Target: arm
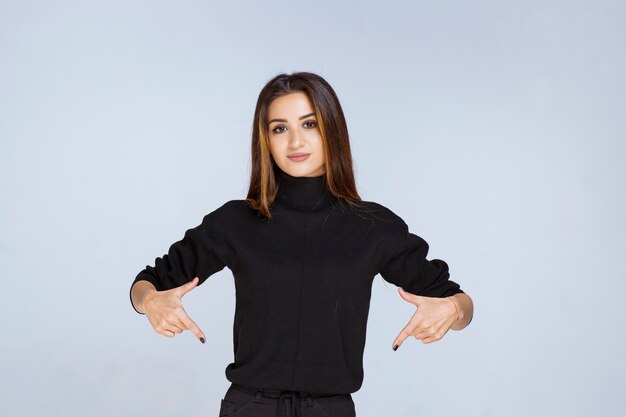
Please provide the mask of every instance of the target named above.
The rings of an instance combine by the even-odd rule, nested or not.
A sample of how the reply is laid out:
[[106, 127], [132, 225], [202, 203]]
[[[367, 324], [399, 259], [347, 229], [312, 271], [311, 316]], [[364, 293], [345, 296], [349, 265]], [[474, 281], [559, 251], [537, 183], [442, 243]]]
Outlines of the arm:
[[451, 327], [457, 331], [468, 325], [473, 313], [473, 306], [470, 297], [466, 295], [457, 283], [449, 279], [450, 275], [447, 263], [439, 259], [427, 260], [429, 246], [425, 240], [409, 231], [407, 225], [402, 221], [399, 228], [389, 233], [386, 248], [388, 252], [380, 271], [382, 278], [405, 290], [398, 293], [405, 301], [413, 303], [417, 307], [415, 313], [393, 343], [392, 347], [395, 351], [407, 337], [413, 336], [425, 343], [431, 343], [441, 339]]
[[380, 271], [381, 276], [387, 281], [394, 284], [412, 294], [428, 297], [448, 297], [460, 293], [464, 293], [459, 284], [450, 280], [449, 265], [441, 259], [428, 260], [429, 245], [424, 239], [410, 232], [404, 221], [399, 220], [399, 226], [388, 232], [385, 246], [386, 256]]
[[170, 246], [167, 254], [156, 258], [153, 265], [147, 265], [135, 278], [131, 285], [130, 292], [130, 299], [134, 309], [140, 314], [146, 314], [138, 309], [144, 309], [146, 299], [155, 291], [164, 291], [179, 287], [190, 282], [195, 277], [200, 277], [197, 285], [201, 285], [209, 276], [223, 269], [227, 265], [218, 253], [222, 247], [223, 243], [215, 237], [213, 222], [215, 211], [205, 216], [200, 225], [186, 231], [183, 238]]

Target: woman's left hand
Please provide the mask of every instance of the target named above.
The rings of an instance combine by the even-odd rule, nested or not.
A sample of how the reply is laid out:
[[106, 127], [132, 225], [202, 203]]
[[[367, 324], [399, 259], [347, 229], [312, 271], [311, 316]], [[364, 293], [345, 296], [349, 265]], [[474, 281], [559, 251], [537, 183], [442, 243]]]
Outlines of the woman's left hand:
[[426, 344], [434, 342], [443, 338], [457, 318], [457, 311], [452, 301], [444, 298], [419, 296], [402, 290], [402, 288], [398, 288], [400, 295], [404, 300], [413, 304], [418, 308], [409, 322], [400, 333], [393, 343], [392, 348], [397, 351], [396, 345], [400, 346], [407, 337], [412, 336]]

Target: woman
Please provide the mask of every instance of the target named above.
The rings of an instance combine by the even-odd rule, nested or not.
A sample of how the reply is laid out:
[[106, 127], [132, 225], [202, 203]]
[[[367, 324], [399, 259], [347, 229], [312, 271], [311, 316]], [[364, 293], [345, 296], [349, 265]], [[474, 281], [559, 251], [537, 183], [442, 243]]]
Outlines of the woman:
[[225, 373], [231, 384], [221, 402], [220, 416], [270, 416], [295, 415], [344, 417], [357, 415], [351, 394], [361, 387], [364, 375], [362, 366], [372, 282], [378, 272], [386, 280], [400, 287], [400, 297], [419, 308], [391, 345], [395, 351], [409, 335], [428, 344], [441, 339], [450, 328], [459, 330], [467, 326], [473, 315], [473, 302], [449, 276], [448, 265], [440, 259], [427, 260], [428, 244], [420, 237], [409, 232], [407, 224], [389, 209], [375, 202], [362, 201], [356, 190], [347, 128], [342, 109], [334, 91], [324, 79], [312, 73], [300, 72], [289, 75], [280, 74], [268, 82], [260, 93], [255, 111], [252, 139], [252, 171], [247, 199], [229, 201], [205, 216], [200, 225], [186, 231], [183, 239], [171, 245], [167, 254], [139, 273], [131, 286], [131, 302], [138, 313], [145, 314], [157, 333], [170, 337], [189, 329], [204, 343], [205, 335], [186, 313], [180, 298], [226, 266], [233, 272], [236, 291], [236, 304], [233, 330], [234, 361], [227, 366]]

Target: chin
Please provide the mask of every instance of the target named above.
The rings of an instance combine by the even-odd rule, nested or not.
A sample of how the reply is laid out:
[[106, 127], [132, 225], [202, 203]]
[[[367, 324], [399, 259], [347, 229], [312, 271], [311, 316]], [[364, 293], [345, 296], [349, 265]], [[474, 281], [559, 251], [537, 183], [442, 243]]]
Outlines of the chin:
[[301, 166], [292, 166], [296, 164], [294, 164], [287, 169], [283, 169], [283, 171], [292, 176], [299, 176], [303, 177], [318, 176], [323, 174], [319, 172], [319, 168], [311, 169], [307, 167]]
[[322, 175], [323, 171], [323, 168], [317, 167], [313, 168], [305, 167], [301, 167], [303, 168], [297, 169], [297, 171], [301, 172], [301, 175], [312, 176], [317, 176]]

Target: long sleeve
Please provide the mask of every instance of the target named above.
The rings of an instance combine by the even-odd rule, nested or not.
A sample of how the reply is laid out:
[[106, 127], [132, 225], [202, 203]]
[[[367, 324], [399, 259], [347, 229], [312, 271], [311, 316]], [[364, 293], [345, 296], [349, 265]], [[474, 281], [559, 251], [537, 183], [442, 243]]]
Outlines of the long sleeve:
[[456, 282], [450, 280], [449, 268], [447, 263], [440, 259], [427, 260], [429, 245], [425, 240], [409, 231], [406, 223], [402, 221], [400, 229], [393, 232], [390, 245], [391, 251], [390, 256], [386, 261], [380, 271], [381, 276], [387, 281], [396, 285], [413, 294], [431, 297], [445, 297], [464, 292]]
[[[151, 282], [158, 291], [168, 290], [179, 286], [191, 281], [194, 277], [199, 276], [199, 286], [211, 275], [223, 269], [227, 265], [218, 255], [216, 250], [220, 244], [212, 232], [212, 212], [204, 217], [202, 223], [194, 228], [187, 230], [182, 239], [172, 244], [169, 249], [167, 254], [156, 258], [153, 266], [149, 265], [138, 274], [129, 288], [132, 293], [132, 287], [137, 281], [144, 280]], [[131, 299], [131, 304], [136, 311], [141, 314], [135, 307]]]

